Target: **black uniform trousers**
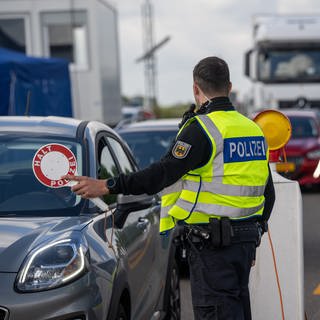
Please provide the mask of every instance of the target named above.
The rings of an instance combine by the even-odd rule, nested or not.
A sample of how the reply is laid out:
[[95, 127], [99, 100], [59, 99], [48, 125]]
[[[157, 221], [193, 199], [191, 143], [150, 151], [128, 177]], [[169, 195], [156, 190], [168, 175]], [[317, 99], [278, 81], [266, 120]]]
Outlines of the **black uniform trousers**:
[[189, 256], [190, 279], [192, 298], [195, 320], [251, 320], [251, 313], [249, 291], [248, 286], [250, 270], [255, 257], [256, 246], [256, 242], [247, 242], [233, 243], [229, 246], [220, 248], [213, 248], [209, 242], [202, 244], [191, 244]]

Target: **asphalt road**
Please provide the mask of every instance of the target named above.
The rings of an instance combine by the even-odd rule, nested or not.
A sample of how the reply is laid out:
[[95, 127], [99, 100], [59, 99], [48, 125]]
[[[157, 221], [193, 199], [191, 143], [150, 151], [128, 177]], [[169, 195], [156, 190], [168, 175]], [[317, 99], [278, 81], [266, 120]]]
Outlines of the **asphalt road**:
[[320, 320], [320, 252], [319, 248], [320, 244], [320, 191], [316, 192], [303, 192], [303, 217], [304, 225], [303, 223], [304, 235], [304, 270], [305, 292], [305, 309], [308, 320]]
[[181, 320], [194, 320], [193, 314], [192, 307], [191, 297], [190, 284], [189, 280], [185, 277], [183, 277], [180, 282], [181, 302]]
[[[305, 311], [307, 316], [307, 320], [320, 320], [320, 236], [320, 191], [312, 192], [303, 192], [302, 196], [303, 200], [303, 219], [304, 241], [304, 274], [305, 288], [304, 292], [305, 306]], [[194, 320], [192, 309], [190, 286], [189, 281], [187, 277], [183, 277], [180, 282], [181, 296], [182, 300], [181, 304], [182, 310], [181, 319], [186, 320]]]

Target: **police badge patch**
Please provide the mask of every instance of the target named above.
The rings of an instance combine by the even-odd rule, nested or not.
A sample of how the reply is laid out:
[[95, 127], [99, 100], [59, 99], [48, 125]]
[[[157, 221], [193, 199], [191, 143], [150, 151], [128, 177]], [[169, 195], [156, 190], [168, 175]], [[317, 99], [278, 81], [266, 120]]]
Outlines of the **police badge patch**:
[[175, 158], [180, 159], [182, 159], [186, 157], [189, 152], [191, 148], [191, 145], [187, 143], [183, 142], [179, 140], [177, 140], [172, 150], [172, 154]]

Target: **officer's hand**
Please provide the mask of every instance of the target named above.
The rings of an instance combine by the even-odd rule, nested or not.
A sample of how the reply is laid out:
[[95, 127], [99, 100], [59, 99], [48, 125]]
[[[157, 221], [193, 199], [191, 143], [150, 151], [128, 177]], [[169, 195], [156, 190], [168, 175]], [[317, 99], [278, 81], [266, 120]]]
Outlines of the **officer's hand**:
[[106, 180], [95, 179], [85, 176], [64, 175], [61, 179], [66, 179], [71, 181], [75, 181], [79, 182], [75, 185], [71, 187], [71, 190], [78, 195], [85, 199], [99, 197], [110, 193], [106, 185]]
[[181, 128], [188, 120], [196, 115], [195, 110], [196, 107], [195, 104], [191, 104], [189, 108], [183, 115], [181, 122], [179, 124], [179, 128]]

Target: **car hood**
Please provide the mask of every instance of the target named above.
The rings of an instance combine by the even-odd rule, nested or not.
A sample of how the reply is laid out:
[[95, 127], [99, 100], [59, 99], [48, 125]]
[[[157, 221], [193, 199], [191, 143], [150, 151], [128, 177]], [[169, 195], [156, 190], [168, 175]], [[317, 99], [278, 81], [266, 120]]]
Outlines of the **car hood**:
[[70, 235], [74, 231], [80, 231], [91, 221], [91, 217], [45, 217], [41, 218], [19, 217], [6, 218], [0, 217], [0, 272], [18, 272], [19, 269], [23, 261], [29, 252], [40, 244], [62, 236], [62, 234]]
[[304, 155], [304, 154], [320, 145], [319, 140], [316, 138], [304, 138], [302, 139], [290, 139], [288, 143], [285, 148], [289, 156], [292, 155]]

